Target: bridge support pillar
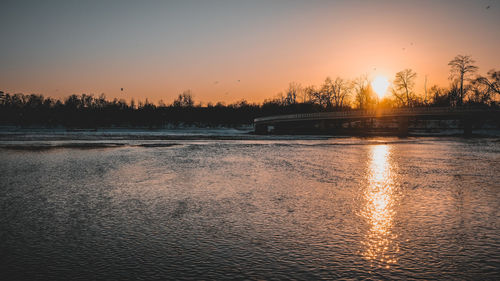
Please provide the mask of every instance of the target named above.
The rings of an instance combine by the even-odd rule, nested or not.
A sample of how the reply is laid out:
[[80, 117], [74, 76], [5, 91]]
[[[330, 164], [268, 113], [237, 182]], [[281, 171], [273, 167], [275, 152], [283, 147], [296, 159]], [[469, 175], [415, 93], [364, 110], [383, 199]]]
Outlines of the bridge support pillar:
[[461, 121], [463, 122], [464, 136], [468, 137], [472, 136], [472, 121], [471, 119], [466, 117]]
[[262, 134], [260, 135], [267, 134], [268, 132], [268, 130], [267, 125], [260, 124], [256, 124], [254, 129], [256, 134]]
[[408, 135], [409, 119], [408, 117], [402, 117], [398, 118], [398, 135], [401, 136], [406, 136]]
[[326, 132], [327, 127], [326, 120], [321, 120], [319, 123], [319, 127], [320, 131], [324, 132], [325, 130]]

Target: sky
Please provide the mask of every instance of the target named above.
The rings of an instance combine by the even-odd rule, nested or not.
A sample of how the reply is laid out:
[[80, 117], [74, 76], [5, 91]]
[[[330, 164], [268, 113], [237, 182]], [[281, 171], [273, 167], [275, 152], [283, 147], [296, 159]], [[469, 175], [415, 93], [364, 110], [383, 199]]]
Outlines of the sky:
[[448, 86], [449, 62], [456, 54], [472, 55], [482, 75], [492, 68], [500, 69], [500, 0], [384, 1], [361, 1], [229, 0], [129, 1], [125, 0], [45, 1], [1, 0], [0, 7], [0, 90], [10, 93], [35, 93], [60, 98], [73, 94], [104, 94], [111, 98], [162, 100], [169, 104], [180, 92], [190, 89], [196, 102], [222, 101], [228, 103], [244, 99], [251, 102], [261, 102], [286, 89], [290, 81], [304, 86], [320, 84], [328, 76], [352, 79], [364, 74], [372, 78], [381, 75], [393, 80], [396, 72], [409, 67], [417, 72], [416, 92], [423, 92], [425, 76], [428, 86], [435, 84]]

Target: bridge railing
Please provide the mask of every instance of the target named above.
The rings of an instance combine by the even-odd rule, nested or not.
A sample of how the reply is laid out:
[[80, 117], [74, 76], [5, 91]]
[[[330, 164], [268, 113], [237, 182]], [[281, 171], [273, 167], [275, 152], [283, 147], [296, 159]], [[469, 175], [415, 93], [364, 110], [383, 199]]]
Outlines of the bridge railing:
[[333, 112], [323, 112], [311, 113], [293, 114], [269, 116], [256, 118], [254, 119], [254, 123], [270, 121], [281, 121], [315, 119], [332, 119], [346, 117], [346, 118], [367, 117], [397, 116], [433, 115], [448, 114], [469, 113], [483, 111], [486, 109], [482, 108], [467, 108], [431, 107], [420, 107], [418, 108], [398, 108], [384, 109], [362, 110], [341, 111]]

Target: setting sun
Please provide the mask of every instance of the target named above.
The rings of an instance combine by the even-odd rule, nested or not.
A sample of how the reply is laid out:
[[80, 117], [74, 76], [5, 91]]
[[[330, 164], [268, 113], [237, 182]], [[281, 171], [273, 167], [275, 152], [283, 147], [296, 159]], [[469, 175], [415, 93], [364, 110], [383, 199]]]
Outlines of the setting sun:
[[378, 96], [379, 98], [383, 98], [385, 96], [387, 89], [389, 85], [389, 82], [387, 78], [383, 76], [377, 76], [372, 82], [371, 84], [373, 89]]

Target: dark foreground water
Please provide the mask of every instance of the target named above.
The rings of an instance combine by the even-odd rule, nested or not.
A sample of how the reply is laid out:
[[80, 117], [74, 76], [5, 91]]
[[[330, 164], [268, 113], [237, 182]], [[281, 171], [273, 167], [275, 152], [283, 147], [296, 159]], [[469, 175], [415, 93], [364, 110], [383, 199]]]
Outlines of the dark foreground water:
[[46, 143], [12, 142], [4, 141], [0, 153], [0, 272], [2, 280], [115, 280], [190, 279], [411, 279], [500, 280], [500, 142], [496, 139], [349, 139], [258, 140], [172, 140], [108, 142], [104, 140], [78, 145], [64, 141]]

